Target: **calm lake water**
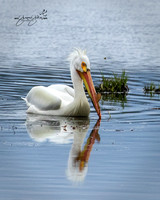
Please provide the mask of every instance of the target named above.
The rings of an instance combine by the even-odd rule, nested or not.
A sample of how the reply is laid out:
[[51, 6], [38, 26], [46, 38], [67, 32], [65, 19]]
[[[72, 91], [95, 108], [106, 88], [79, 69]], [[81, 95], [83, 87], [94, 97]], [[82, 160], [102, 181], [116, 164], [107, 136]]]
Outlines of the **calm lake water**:
[[[24, 1], [20, 3], [18, 0], [5, 2], [1, 0], [0, 5], [1, 9], [0, 14], [0, 200], [58, 200], [68, 199], [131, 200], [160, 200], [160, 96], [155, 94], [152, 96], [144, 94], [143, 89], [144, 85], [152, 81], [156, 84], [160, 84], [160, 1], [156, 0], [148, 1], [128, 0], [76, 1], [38, 1]], [[111, 77], [114, 72], [120, 74], [124, 68], [128, 76], [128, 85], [130, 89], [125, 101], [100, 100], [100, 105], [102, 113], [102, 119], [100, 123], [91, 103], [91, 111], [89, 119], [77, 118], [63, 118], [65, 117], [27, 115], [25, 102], [21, 100], [33, 86], [40, 85], [46, 86], [57, 83], [72, 85], [67, 57], [74, 47], [86, 48], [90, 59], [93, 81], [97, 86], [101, 80], [101, 71], [105, 77]], [[39, 19], [32, 27], [26, 22], [16, 27], [16, 17], [37, 15], [47, 9], [47, 19], [43, 20]], [[112, 116], [109, 120], [108, 110]]]

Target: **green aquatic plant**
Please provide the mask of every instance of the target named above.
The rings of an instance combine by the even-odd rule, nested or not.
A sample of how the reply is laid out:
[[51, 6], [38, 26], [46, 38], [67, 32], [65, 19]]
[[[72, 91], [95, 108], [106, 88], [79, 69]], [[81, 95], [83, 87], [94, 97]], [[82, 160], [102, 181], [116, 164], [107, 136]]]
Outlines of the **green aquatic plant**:
[[126, 75], [125, 71], [122, 71], [121, 75], [116, 75], [118, 74], [113, 73], [113, 77], [111, 78], [107, 78], [102, 75], [102, 81], [99, 86], [96, 87], [96, 91], [100, 93], [101, 93], [102, 99], [102, 101], [106, 101], [117, 102], [115, 103], [120, 102], [122, 107], [123, 109], [124, 107], [124, 106], [127, 101], [127, 100], [126, 96], [129, 90], [127, 83], [128, 79], [127, 75]]
[[118, 74], [113, 73], [114, 78], [108, 78], [108, 79], [103, 76], [105, 75], [102, 75], [102, 83], [97, 87], [96, 88], [97, 92], [110, 93], [126, 93], [130, 90], [129, 89], [127, 84], [128, 78], [126, 74], [123, 70], [121, 76], [116, 75]]
[[143, 89], [144, 89], [144, 93], [146, 94], [150, 94], [150, 96], [153, 96], [155, 94], [160, 94], [160, 85], [156, 86], [153, 82], [149, 83], [151, 84], [145, 85]]
[[154, 92], [156, 87], [154, 83], [152, 82], [148, 85], [144, 86], [144, 91], [147, 92]]

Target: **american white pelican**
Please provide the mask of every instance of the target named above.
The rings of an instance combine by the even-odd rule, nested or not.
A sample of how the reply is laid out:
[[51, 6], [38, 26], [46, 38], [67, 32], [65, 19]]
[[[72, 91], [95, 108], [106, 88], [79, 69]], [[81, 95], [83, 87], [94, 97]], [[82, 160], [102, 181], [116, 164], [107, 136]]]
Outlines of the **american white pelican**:
[[32, 88], [27, 95], [26, 98], [22, 98], [26, 101], [28, 108], [27, 113], [31, 113], [47, 115], [70, 116], [89, 116], [90, 111], [90, 107], [84, 91], [83, 84], [84, 83], [98, 115], [101, 119], [101, 114], [99, 104], [98, 102], [100, 98], [100, 94], [96, 94], [96, 93], [90, 72], [90, 63], [85, 51], [77, 49], [72, 53], [71, 53], [69, 57], [70, 65], [71, 76], [73, 84], [73, 88], [66, 85], [62, 85], [58, 84], [54, 85], [51, 85], [47, 87], [41, 86], [37, 86]]

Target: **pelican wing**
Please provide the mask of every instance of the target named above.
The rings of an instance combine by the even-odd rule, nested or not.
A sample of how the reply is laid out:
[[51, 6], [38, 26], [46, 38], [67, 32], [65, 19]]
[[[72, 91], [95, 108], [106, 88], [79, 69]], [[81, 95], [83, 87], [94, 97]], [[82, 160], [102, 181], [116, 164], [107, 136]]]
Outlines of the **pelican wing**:
[[53, 93], [46, 87], [40, 86], [36, 86], [38, 87], [33, 87], [28, 94], [26, 98], [28, 106], [33, 106], [40, 110], [55, 110], [60, 108], [61, 104], [61, 99], [58, 97]]
[[42, 111], [53, 110], [57, 110], [65, 106], [73, 101], [74, 90], [71, 88], [67, 86], [63, 85], [52, 85], [48, 87], [39, 86], [35, 87], [32, 88], [25, 99], [29, 107], [32, 106], [33, 106], [37, 109]]
[[50, 85], [49, 88], [51, 88], [55, 90], [57, 90], [61, 92], [62, 92], [63, 95], [66, 94], [68, 95], [68, 99], [69, 98], [73, 97], [74, 99], [74, 89], [66, 85], [60, 84], [56, 84], [54, 85]]

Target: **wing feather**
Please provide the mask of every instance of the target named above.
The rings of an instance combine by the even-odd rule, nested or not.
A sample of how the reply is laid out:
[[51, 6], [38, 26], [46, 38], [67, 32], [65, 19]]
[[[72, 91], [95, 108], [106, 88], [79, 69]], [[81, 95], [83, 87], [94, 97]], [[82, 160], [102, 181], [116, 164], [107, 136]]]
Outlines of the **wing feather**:
[[68, 98], [70, 96], [74, 98], [74, 89], [66, 85], [60, 84], [54, 84], [56, 85], [51, 85], [48, 87], [63, 93], [64, 96], [64, 94], [68, 95]]
[[31, 89], [26, 98], [28, 105], [33, 105], [40, 110], [56, 110], [60, 108], [61, 106], [62, 100], [53, 93], [49, 88], [41, 86], [36, 86]]

